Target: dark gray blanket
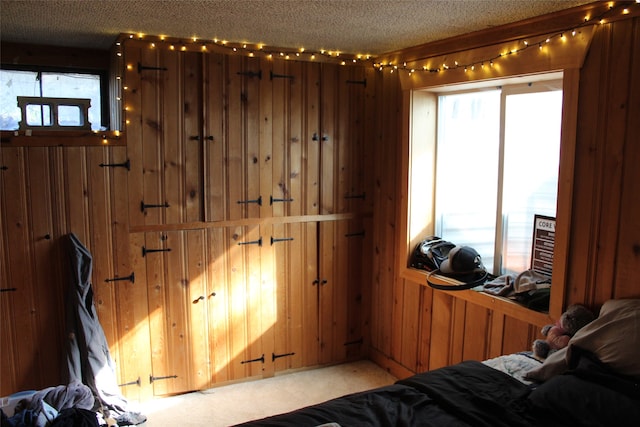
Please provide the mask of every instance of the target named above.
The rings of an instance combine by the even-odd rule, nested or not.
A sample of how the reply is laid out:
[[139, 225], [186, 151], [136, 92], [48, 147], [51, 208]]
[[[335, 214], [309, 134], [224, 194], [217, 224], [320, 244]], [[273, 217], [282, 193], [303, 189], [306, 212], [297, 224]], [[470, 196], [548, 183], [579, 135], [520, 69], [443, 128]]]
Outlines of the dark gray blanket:
[[585, 355], [573, 370], [536, 387], [528, 386], [502, 372], [475, 361], [469, 361], [413, 376], [392, 385], [335, 399], [288, 413], [246, 423], [240, 426], [282, 427], [289, 426], [313, 426], [334, 422], [342, 427], [353, 426], [497, 426], [512, 427], [555, 426], [623, 426], [640, 419], [640, 390], [637, 383], [614, 374], [594, 359]]

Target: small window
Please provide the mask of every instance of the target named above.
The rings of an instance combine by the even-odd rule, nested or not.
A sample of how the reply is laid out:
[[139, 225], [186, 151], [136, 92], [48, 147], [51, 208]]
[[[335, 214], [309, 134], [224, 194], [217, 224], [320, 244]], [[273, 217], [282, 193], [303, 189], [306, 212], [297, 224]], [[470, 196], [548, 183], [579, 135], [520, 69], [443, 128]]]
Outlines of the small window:
[[75, 127], [81, 127], [86, 125], [82, 111], [81, 107], [77, 105], [59, 105], [58, 110], [58, 125], [62, 126]]
[[[16, 130], [24, 127], [50, 129], [77, 129], [108, 130], [108, 112], [106, 90], [106, 76], [100, 73], [18, 69], [6, 68], [0, 69], [0, 82], [2, 90], [2, 96], [0, 100], [0, 130]], [[30, 99], [20, 107], [19, 98]], [[85, 105], [89, 105], [88, 112], [85, 111]], [[41, 98], [40, 102], [35, 98]]]
[[534, 215], [556, 216], [562, 100], [561, 82], [547, 82], [512, 85], [454, 93], [440, 93], [437, 98], [436, 174], [435, 181], [435, 233], [448, 240], [474, 247], [481, 255], [486, 267], [495, 274], [518, 273], [530, 268]]
[[40, 127], [47, 127], [51, 126], [53, 122], [52, 119], [51, 109], [49, 105], [35, 104], [26, 104], [24, 110], [26, 114], [23, 121], [25, 122], [27, 126]]

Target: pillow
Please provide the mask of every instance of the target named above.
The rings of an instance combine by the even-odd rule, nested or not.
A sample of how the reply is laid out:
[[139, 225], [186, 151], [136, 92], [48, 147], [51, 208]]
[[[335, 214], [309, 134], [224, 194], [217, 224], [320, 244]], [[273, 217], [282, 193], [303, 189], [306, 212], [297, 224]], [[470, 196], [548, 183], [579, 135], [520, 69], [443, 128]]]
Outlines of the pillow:
[[604, 364], [619, 374], [631, 377], [640, 380], [640, 310], [640, 299], [618, 299], [605, 302], [600, 311], [598, 318], [581, 329], [570, 339], [568, 346], [550, 355], [541, 366], [530, 371], [525, 375], [526, 379], [537, 381], [544, 381], [569, 369], [572, 362], [572, 348], [576, 347], [591, 352]]

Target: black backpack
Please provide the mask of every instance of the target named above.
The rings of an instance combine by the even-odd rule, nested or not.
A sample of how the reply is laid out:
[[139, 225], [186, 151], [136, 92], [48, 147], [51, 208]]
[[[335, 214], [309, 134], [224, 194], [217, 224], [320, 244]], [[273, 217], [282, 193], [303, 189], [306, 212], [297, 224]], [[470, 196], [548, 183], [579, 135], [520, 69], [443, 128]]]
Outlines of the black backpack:
[[453, 243], [436, 236], [429, 236], [419, 243], [414, 250], [410, 262], [411, 267], [428, 271], [433, 271], [439, 269], [443, 261], [448, 258], [449, 251], [457, 245]]
[[[414, 268], [425, 270], [429, 272], [426, 280], [428, 285], [433, 288], [443, 290], [459, 290], [470, 289], [484, 283], [489, 277], [489, 275], [480, 262], [479, 268], [471, 271], [450, 272], [446, 274], [441, 271], [441, 267], [444, 261], [448, 259], [451, 251], [457, 247], [454, 243], [444, 240], [436, 236], [429, 236], [416, 246], [411, 257], [410, 266]], [[430, 280], [432, 275], [445, 276], [456, 280], [456, 284], [449, 284], [445, 282], [435, 281]], [[447, 267], [455, 267], [455, 262], [450, 265]], [[479, 255], [472, 250], [477, 255], [479, 260]]]

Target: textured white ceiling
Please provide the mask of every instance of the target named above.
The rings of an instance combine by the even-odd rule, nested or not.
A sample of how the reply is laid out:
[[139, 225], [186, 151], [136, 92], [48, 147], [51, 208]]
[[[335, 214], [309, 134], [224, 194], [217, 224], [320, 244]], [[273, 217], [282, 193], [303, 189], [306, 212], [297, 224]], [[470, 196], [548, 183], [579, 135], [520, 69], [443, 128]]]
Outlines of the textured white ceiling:
[[225, 39], [231, 42], [262, 43], [271, 47], [337, 50], [347, 53], [379, 54], [525, 19], [592, 2], [577, 0], [116, 0], [0, 0], [0, 40], [10, 42], [108, 49], [120, 33], [140, 33], [182, 38]]

